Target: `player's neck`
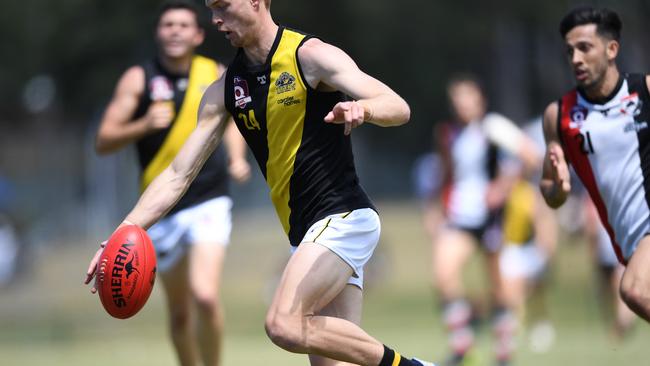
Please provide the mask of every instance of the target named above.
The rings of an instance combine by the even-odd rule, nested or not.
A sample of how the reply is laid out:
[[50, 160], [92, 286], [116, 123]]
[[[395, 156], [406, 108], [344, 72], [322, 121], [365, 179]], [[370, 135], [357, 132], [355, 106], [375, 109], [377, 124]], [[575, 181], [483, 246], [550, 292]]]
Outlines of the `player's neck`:
[[189, 54], [183, 57], [175, 58], [170, 57], [163, 55], [159, 55], [159, 60], [163, 68], [167, 71], [173, 74], [183, 75], [189, 73], [191, 65], [193, 54]]
[[260, 65], [265, 63], [274, 43], [279, 28], [270, 17], [265, 18], [260, 23], [256, 34], [259, 34], [259, 37], [249, 45], [244, 47], [244, 51], [250, 63], [254, 65]]
[[616, 67], [609, 67], [601, 82], [589, 88], [583, 89], [585, 96], [591, 100], [600, 101], [605, 100], [611, 97], [618, 85], [620, 77], [620, 73]]

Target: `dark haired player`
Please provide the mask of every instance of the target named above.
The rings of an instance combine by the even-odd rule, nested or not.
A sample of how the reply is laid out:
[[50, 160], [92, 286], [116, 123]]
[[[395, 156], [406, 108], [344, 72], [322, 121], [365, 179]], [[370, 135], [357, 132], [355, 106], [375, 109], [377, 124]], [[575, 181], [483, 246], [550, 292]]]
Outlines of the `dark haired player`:
[[[170, 318], [170, 331], [180, 364], [186, 365], [219, 365], [223, 318], [218, 291], [222, 265], [229, 240], [231, 224], [230, 212], [232, 203], [228, 195], [228, 173], [238, 180], [247, 180], [250, 169], [245, 157], [245, 142], [231, 122], [226, 139], [228, 152], [222, 147], [212, 154], [186, 194], [166, 216], [148, 230], [157, 251], [159, 273], [163, 280]], [[155, 177], [168, 166], [196, 125], [196, 118], [201, 97], [205, 89], [225, 72], [225, 68], [213, 60], [195, 54], [195, 50], [203, 41], [204, 36], [199, 19], [199, 10], [192, 2], [175, 0], [162, 3], [156, 23], [156, 39], [158, 53], [155, 58], [127, 70], [118, 82], [115, 93], [102, 119], [96, 142], [97, 151], [103, 154], [113, 152], [131, 143], [136, 144], [141, 170], [141, 188], [146, 188]]]
[[577, 86], [557, 101], [550, 104], [544, 114], [544, 130], [547, 147], [540, 188], [549, 206], [556, 208], [564, 203], [571, 188], [568, 164], [572, 165], [594, 202], [601, 220], [610, 237], [619, 261], [627, 266], [619, 287], [622, 298], [631, 309], [646, 320], [650, 320], [650, 221], [650, 131], [648, 124], [650, 117], [650, 77], [646, 75], [620, 73], [616, 65], [622, 24], [618, 15], [610, 10], [585, 7], [572, 10], [560, 23], [560, 33], [564, 39], [568, 60], [573, 71]]

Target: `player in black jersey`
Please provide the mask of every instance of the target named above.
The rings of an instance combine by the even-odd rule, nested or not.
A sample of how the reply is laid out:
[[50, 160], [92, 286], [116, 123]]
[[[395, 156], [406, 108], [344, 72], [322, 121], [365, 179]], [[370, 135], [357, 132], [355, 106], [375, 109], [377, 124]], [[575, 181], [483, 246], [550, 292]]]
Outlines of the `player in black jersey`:
[[[248, 179], [250, 169], [245, 157], [245, 142], [232, 123], [227, 138], [227, 153], [223, 147], [212, 154], [186, 194], [168, 215], [148, 230], [157, 251], [159, 273], [162, 277], [170, 315], [171, 335], [181, 365], [219, 365], [223, 321], [218, 289], [222, 265], [229, 238], [231, 201], [228, 195], [228, 174], [241, 181]], [[119, 81], [114, 95], [104, 115], [97, 137], [97, 151], [103, 154], [113, 152], [131, 143], [136, 145], [142, 171], [140, 187], [145, 188], [171, 161], [196, 125], [196, 116], [203, 91], [226, 69], [212, 60], [195, 54], [195, 48], [203, 42], [203, 33], [195, 4], [185, 1], [168, 1], [162, 5], [156, 26], [157, 57], [127, 70]], [[198, 315], [199, 328], [195, 329], [194, 318]]]
[[[361, 314], [363, 266], [372, 254], [379, 238], [380, 224], [372, 204], [358, 182], [352, 157], [349, 133], [366, 121], [381, 126], [394, 126], [406, 123], [411, 115], [406, 102], [386, 85], [361, 71], [350, 57], [341, 50], [320, 40], [277, 25], [272, 19], [269, 0], [207, 0], [206, 5], [211, 9], [213, 22], [239, 52], [230, 66], [226, 77], [214, 83], [206, 92], [201, 103], [198, 126], [171, 165], [152, 182], [126, 220], [146, 228], [158, 220], [182, 194], [212, 150], [219, 144], [230, 114], [253, 151], [270, 188], [270, 194], [280, 220], [295, 251], [285, 270], [267, 315], [266, 332], [275, 344], [291, 352], [309, 354], [312, 365], [341, 365], [347, 363], [368, 366], [421, 366], [429, 363], [403, 357], [370, 336], [359, 327]], [[94, 276], [96, 257], [89, 266], [88, 277]]]

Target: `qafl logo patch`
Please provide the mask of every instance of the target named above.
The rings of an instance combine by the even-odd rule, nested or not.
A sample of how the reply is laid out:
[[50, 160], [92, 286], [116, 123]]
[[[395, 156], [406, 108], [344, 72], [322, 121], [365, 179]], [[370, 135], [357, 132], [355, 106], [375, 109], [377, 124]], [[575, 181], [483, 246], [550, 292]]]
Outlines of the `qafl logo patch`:
[[580, 105], [576, 105], [571, 109], [570, 116], [570, 128], [580, 128], [587, 118], [589, 111], [585, 106]]
[[235, 106], [242, 109], [245, 108], [248, 103], [252, 102], [252, 99], [249, 93], [248, 85], [246, 80], [242, 78], [235, 76], [234, 79], [234, 88]]
[[151, 78], [149, 83], [150, 97], [151, 101], [159, 101], [172, 100], [174, 97], [174, 91], [173, 86], [170, 80], [164, 76], [158, 75]]
[[282, 72], [278, 78], [275, 82], [276, 90], [276, 94], [281, 94], [287, 92], [292, 91], [296, 89], [295, 80], [294, 76], [287, 72]]

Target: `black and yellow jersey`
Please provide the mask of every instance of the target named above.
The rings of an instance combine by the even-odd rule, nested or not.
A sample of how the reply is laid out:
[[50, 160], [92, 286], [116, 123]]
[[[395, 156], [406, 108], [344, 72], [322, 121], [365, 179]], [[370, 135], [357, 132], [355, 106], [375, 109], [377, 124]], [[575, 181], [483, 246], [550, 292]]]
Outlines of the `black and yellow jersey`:
[[534, 227], [536, 196], [536, 191], [532, 184], [525, 180], [521, 179], [513, 186], [504, 208], [504, 225], [503, 229], [504, 243], [512, 245], [523, 245], [527, 244], [533, 239], [534, 233]]
[[279, 26], [276, 38], [265, 63], [261, 65], [251, 65], [241, 48], [227, 70], [225, 89], [225, 104], [252, 151], [269, 186], [271, 199], [291, 244], [297, 247], [310, 226], [327, 215], [362, 208], [374, 208], [370, 200], [359, 184], [354, 164], [350, 136], [345, 136], [343, 125], [325, 123], [324, 118], [335, 104], [347, 98], [341, 92], [321, 92], [310, 87], [305, 80], [297, 56], [298, 49], [311, 36]]
[[[189, 74], [174, 74], [165, 69], [157, 59], [151, 60], [140, 65], [144, 69], [146, 86], [132, 119], [137, 119], [145, 115], [153, 100], [163, 100], [174, 104], [175, 118], [169, 127], [146, 136], [137, 141], [136, 145], [142, 171], [140, 186], [143, 191], [159, 173], [169, 165], [197, 124], [198, 107], [204, 91], [220, 75], [216, 61], [200, 56], [194, 56]], [[212, 198], [228, 194], [227, 158], [224, 147], [218, 147], [208, 160], [192, 184], [170, 213], [172, 213]]]

